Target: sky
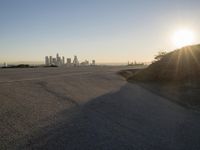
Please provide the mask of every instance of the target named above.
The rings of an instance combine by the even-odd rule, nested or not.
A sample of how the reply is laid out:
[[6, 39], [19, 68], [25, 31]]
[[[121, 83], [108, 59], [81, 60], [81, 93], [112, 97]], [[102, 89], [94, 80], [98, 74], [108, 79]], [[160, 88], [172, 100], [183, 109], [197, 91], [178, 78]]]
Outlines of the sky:
[[94, 59], [100, 63], [118, 63], [131, 61], [148, 62], [152, 61], [155, 55], [160, 51], [171, 51], [177, 48], [171, 40], [172, 34], [177, 30], [185, 27], [193, 30], [196, 35], [196, 43], [200, 43], [198, 35], [200, 35], [200, 0], [0, 0], [0, 63], [7, 62], [30, 61], [28, 62], [44, 61], [44, 56], [49, 55], [53, 56], [57, 53], [66, 57], [72, 57], [76, 54], [80, 60], [90, 60]]

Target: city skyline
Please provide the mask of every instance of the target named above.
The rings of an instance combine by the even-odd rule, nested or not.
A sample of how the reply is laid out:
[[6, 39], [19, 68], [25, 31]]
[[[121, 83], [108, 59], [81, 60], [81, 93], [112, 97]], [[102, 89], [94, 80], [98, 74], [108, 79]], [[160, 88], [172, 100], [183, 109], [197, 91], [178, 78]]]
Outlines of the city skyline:
[[31, 1], [21, 0], [17, 1], [11, 0], [0, 0], [0, 18], [1, 22], [0, 27], [0, 61], [9, 63], [22, 62], [43, 62], [43, 57], [46, 54], [53, 55], [57, 52], [61, 53], [65, 56], [73, 56], [75, 53], [79, 55], [80, 60], [87, 58], [91, 60], [94, 58], [100, 63], [126, 63], [129, 61], [135, 61], [148, 62], [152, 61], [157, 52], [162, 50], [169, 51], [176, 49], [178, 44], [174, 44], [171, 40], [174, 33], [181, 28], [188, 28], [195, 33], [195, 38], [191, 44], [196, 44], [200, 43], [199, 37], [200, 33], [199, 9], [200, 1], [194, 0], [171, 0], [167, 1], [163, 0], [158, 1], [156, 0], [147, 1], [129, 0], [122, 1], [122, 0], [95, 1], [89, 0], [84, 1], [76, 0], [78, 1], [62, 0], [56, 1], [50, 0], [38, 1], [40, 0]]
[[92, 66], [96, 65], [96, 61], [93, 59], [90, 61], [86, 59], [83, 61], [79, 61], [77, 55], [74, 55], [74, 57], [73, 61], [71, 57], [60, 56], [58, 52], [56, 55], [56, 57], [50, 56], [45, 56], [45, 58], [44, 62], [45, 66], [87, 66], [92, 65]]

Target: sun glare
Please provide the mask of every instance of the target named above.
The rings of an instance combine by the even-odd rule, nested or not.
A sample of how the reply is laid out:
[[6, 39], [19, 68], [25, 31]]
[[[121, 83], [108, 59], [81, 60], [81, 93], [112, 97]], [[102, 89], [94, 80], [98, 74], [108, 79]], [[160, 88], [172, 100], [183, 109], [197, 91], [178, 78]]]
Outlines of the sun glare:
[[179, 48], [189, 45], [194, 44], [195, 40], [195, 36], [193, 31], [188, 29], [181, 29], [179, 30], [178, 30], [173, 34], [172, 39], [173, 42], [176, 47]]

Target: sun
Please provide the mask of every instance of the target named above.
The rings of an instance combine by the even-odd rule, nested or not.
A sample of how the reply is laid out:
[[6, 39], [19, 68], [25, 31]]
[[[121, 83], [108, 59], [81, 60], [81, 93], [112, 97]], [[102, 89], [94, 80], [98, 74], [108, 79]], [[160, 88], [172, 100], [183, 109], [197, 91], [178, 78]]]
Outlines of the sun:
[[189, 29], [180, 29], [175, 32], [174, 33], [172, 37], [172, 41], [177, 48], [179, 48], [189, 45], [194, 44], [195, 40], [195, 36], [193, 31]]

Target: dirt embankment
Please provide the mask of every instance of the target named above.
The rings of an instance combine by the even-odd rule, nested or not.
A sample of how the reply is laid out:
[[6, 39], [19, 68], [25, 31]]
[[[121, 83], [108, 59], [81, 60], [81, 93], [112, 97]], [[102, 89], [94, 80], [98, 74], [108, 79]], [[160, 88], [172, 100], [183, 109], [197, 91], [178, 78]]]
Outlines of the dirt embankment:
[[148, 67], [144, 69], [136, 70], [125, 70], [120, 72], [119, 74], [126, 78], [130, 82], [136, 82], [142, 86], [153, 92], [162, 96], [166, 97], [171, 100], [192, 109], [200, 109], [200, 80], [200, 45], [192, 45], [194, 46], [189, 46], [170, 52], [165, 55], [159, 60], [153, 63]]

